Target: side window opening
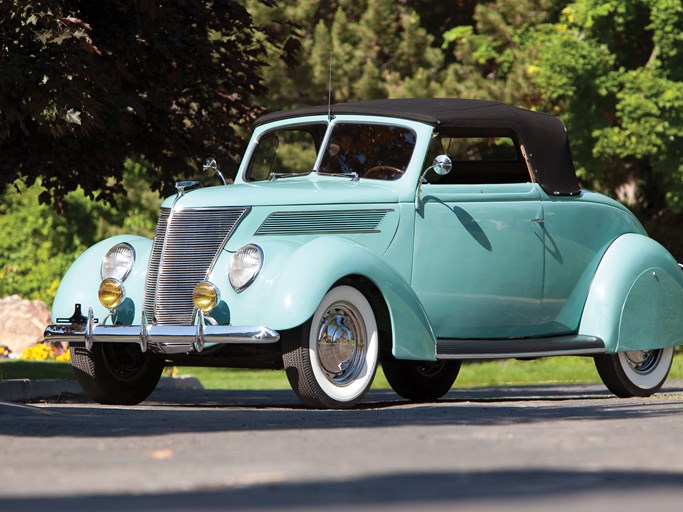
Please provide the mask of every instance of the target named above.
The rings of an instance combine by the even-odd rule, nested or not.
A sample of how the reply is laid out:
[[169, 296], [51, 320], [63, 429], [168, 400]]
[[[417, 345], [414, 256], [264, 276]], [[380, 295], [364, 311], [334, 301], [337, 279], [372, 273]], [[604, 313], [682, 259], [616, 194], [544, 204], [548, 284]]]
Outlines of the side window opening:
[[436, 133], [431, 142], [425, 167], [429, 166], [436, 155], [445, 154], [449, 156], [453, 163], [453, 170], [446, 176], [440, 176], [435, 173], [429, 173], [427, 178], [430, 183], [448, 184], [486, 184], [527, 183], [532, 181], [524, 158], [517, 140], [510, 134], [498, 134], [469, 136], [458, 133], [451, 134], [447, 133]]

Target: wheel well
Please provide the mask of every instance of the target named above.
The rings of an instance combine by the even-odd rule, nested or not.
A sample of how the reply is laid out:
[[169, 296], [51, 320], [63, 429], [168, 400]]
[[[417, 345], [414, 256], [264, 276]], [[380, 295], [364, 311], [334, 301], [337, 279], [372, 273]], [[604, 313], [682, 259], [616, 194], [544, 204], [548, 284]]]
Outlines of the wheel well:
[[363, 293], [370, 303], [375, 314], [379, 332], [379, 362], [393, 359], [392, 353], [393, 337], [390, 314], [385, 300], [380, 290], [374, 283], [364, 276], [356, 275], [351, 275], [343, 278], [336, 282], [334, 286], [346, 284], [353, 286]]

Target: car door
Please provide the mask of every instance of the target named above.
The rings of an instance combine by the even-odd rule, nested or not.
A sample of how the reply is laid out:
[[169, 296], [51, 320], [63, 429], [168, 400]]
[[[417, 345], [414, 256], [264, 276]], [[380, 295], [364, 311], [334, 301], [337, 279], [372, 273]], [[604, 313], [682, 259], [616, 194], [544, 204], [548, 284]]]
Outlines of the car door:
[[437, 338], [487, 339], [532, 336], [542, 334], [541, 302], [543, 286], [543, 245], [542, 212], [538, 186], [533, 183], [454, 185], [427, 184], [422, 187], [422, 206], [416, 213], [412, 285], [425, 308]]

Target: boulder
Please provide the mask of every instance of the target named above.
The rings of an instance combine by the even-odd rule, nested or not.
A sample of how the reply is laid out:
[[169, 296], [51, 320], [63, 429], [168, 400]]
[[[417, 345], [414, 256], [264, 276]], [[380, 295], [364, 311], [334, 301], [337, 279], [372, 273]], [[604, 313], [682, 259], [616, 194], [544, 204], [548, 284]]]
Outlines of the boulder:
[[32, 346], [43, 340], [43, 335], [45, 328], [51, 321], [50, 311], [42, 301], [23, 300], [16, 295], [0, 299], [0, 346], [6, 346], [13, 354], [21, 354], [25, 348]]

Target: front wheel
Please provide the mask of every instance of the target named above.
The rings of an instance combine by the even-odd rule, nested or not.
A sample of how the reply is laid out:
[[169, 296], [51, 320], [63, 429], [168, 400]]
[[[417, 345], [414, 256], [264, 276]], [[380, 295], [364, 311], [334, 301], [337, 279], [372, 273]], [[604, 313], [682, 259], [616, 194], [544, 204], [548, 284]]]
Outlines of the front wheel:
[[333, 288], [326, 294], [310, 320], [295, 330], [283, 335], [283, 360], [289, 382], [296, 394], [305, 405], [316, 408], [350, 408], [359, 403], [370, 388], [377, 368], [378, 352], [378, 330], [373, 308], [362, 292], [352, 286], [342, 285]]
[[646, 351], [636, 351], [620, 352], [616, 354], [603, 354], [594, 357], [596, 367], [601, 378], [606, 387], [616, 395], [623, 398], [636, 396], [641, 397], [651, 396], [661, 388], [667, 377], [673, 360], [674, 348], [668, 348]]
[[461, 365], [461, 361], [443, 361], [433, 362], [398, 360], [385, 362], [382, 364], [385, 376], [394, 391], [402, 397], [411, 400], [422, 402], [434, 401], [440, 398], [450, 390], [457, 377]]
[[140, 403], [150, 395], [155, 388], [161, 376], [165, 364], [163, 359], [151, 353], [142, 353], [137, 344], [110, 343], [95, 343], [90, 352], [82, 346], [70, 346], [71, 363], [78, 381], [85, 393], [94, 401], [102, 404], [133, 405]]

